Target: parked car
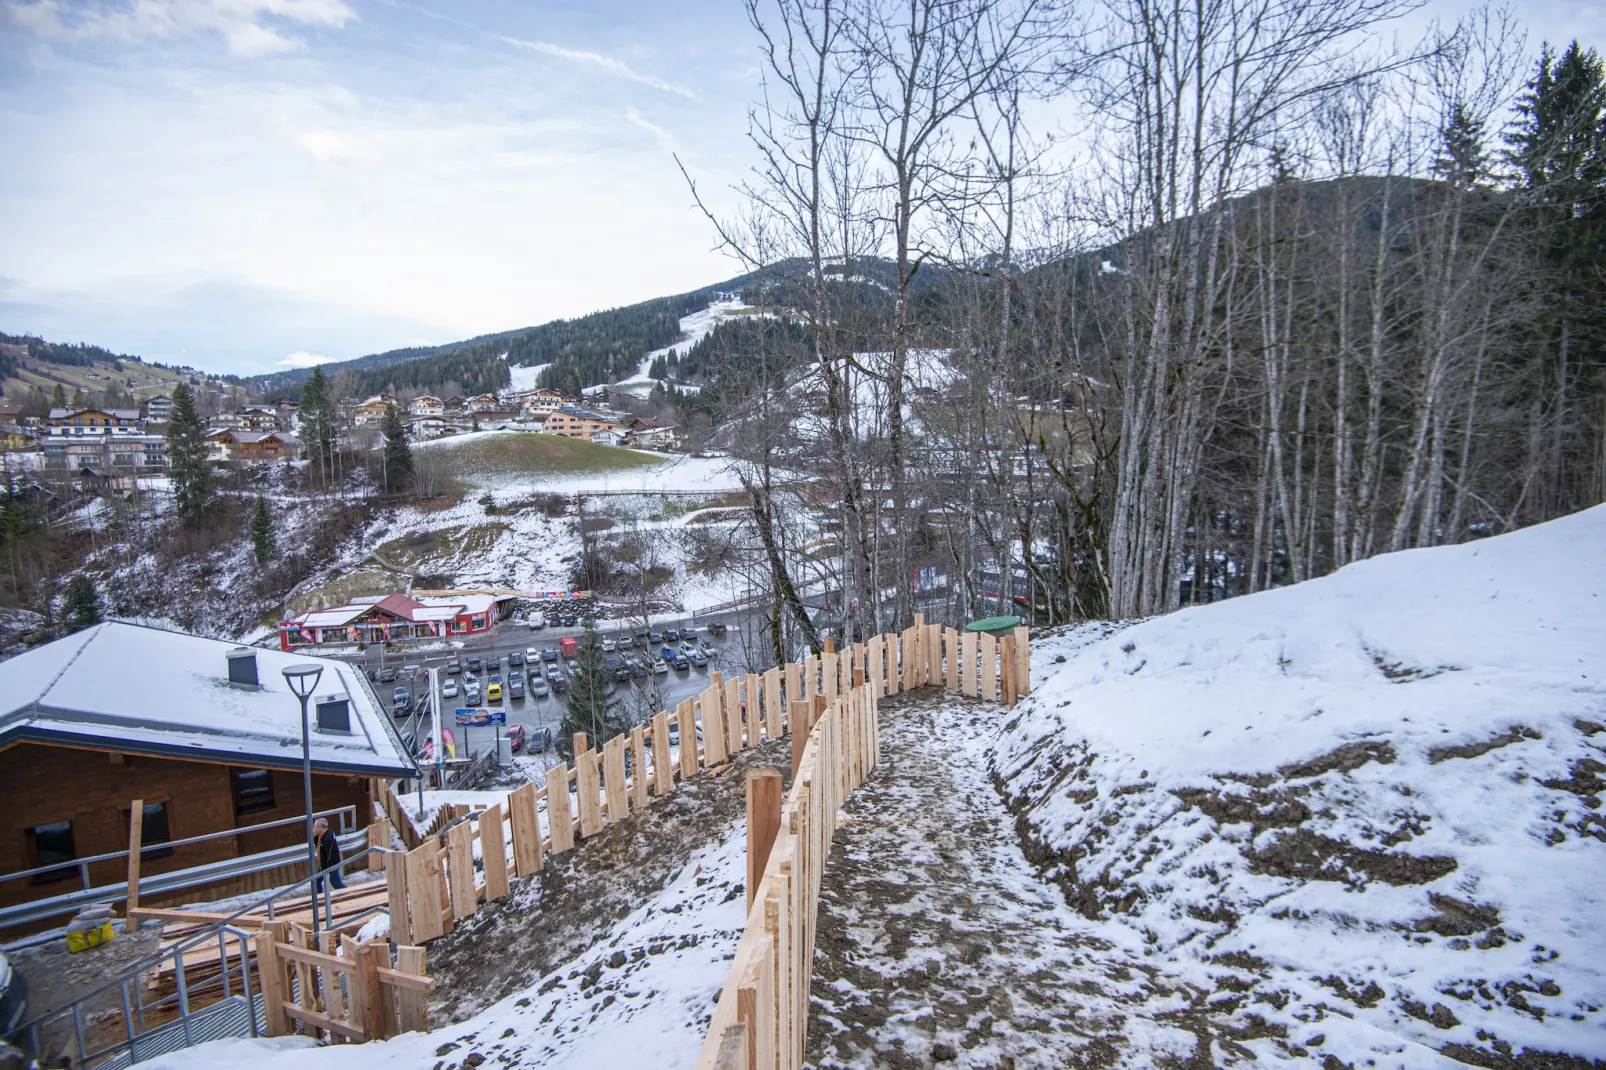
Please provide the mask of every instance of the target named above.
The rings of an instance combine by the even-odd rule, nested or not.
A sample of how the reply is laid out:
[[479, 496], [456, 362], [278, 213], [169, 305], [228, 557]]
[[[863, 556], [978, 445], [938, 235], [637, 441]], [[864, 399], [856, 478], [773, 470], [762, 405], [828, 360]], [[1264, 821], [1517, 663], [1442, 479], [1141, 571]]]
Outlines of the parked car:
[[675, 654], [673, 660], [673, 666], [676, 671], [689, 671], [690, 663], [683, 655]]
[[569, 686], [568, 678], [562, 672], [554, 672], [549, 674], [548, 681], [553, 692], [557, 694], [563, 694], [568, 690]]
[[456, 698], [459, 692], [458, 681], [448, 679], [442, 684], [441, 695], [442, 699]]
[[662, 635], [663, 641], [671, 643], [676, 641], [679, 636], [677, 629], [665, 627], [662, 631]]
[[627, 633], [620, 635], [617, 641], [617, 645], [618, 649], [623, 650], [633, 649], [636, 644], [633, 636]]
[[549, 697], [551, 690], [546, 680], [539, 676], [532, 675], [529, 680], [529, 693], [532, 698], [545, 698]]
[[525, 688], [524, 681], [519, 674], [510, 674], [507, 687], [509, 697], [513, 699], [523, 699], [525, 695]]
[[517, 754], [524, 748], [526, 741], [526, 733], [525, 726], [520, 724], [508, 726], [506, 738], [510, 741], [511, 750]]
[[464, 699], [468, 704], [477, 706], [481, 700], [481, 688], [477, 679], [466, 683], [464, 687], [463, 694]]
[[531, 616], [527, 622], [528, 629], [532, 631], [537, 631], [542, 630], [545, 626], [545, 620], [543, 615], [537, 614]]
[[399, 707], [406, 707], [410, 702], [410, 693], [407, 687], [399, 686], [393, 689], [393, 705]]
[[443, 667], [443, 672], [447, 674], [454, 675], [461, 673], [462, 667], [460, 660], [454, 658], [447, 661]]
[[689, 657], [696, 649], [696, 645], [690, 642], [683, 641], [677, 646], [677, 651]]
[[617, 644], [614, 638], [609, 637], [601, 639], [601, 649], [606, 653], [613, 653], [617, 648]]
[[652, 672], [656, 675], [662, 675], [667, 674], [669, 667], [667, 663], [659, 659], [653, 659], [650, 667]]
[[626, 659], [626, 664], [633, 678], [641, 678], [647, 676], [649, 671], [643, 659], [639, 657], [630, 657]]
[[704, 655], [711, 658], [718, 656], [718, 649], [706, 638], [699, 641], [698, 648]]
[[712, 635], [717, 636], [724, 636], [727, 632], [727, 625], [721, 622], [712, 622], [707, 627], [708, 632]]
[[478, 656], [472, 656], [466, 661], [466, 666], [469, 671], [476, 673], [482, 671], [483, 667], [482, 659]]
[[578, 652], [578, 638], [570, 636], [562, 638], [559, 645], [562, 655], [566, 658], [572, 658], [576, 656]]
[[382, 683], [387, 683], [394, 682], [397, 678], [397, 669], [391, 665], [380, 669], [378, 673], [378, 681]]
[[541, 651], [537, 648], [532, 647], [526, 649], [524, 653], [527, 664], [531, 666], [537, 665], [541, 659]]
[[517, 667], [525, 664], [525, 655], [523, 651], [515, 650], [508, 655], [507, 662], [510, 667]]
[[492, 654], [486, 657], [485, 665], [487, 669], [493, 671], [501, 669], [501, 660], [498, 655]]
[[571, 676], [580, 671], [580, 667], [578, 661], [574, 659], [569, 659], [566, 663], [567, 670]]
[[533, 752], [542, 752], [552, 748], [554, 741], [554, 733], [550, 727], [537, 727], [531, 735], [528, 747]]
[[666, 644], [660, 648], [659, 654], [662, 659], [667, 662], [672, 662], [677, 654], [674, 648]]
[[658, 645], [664, 641], [664, 636], [660, 631], [654, 630], [649, 632], [648, 637], [649, 642], [653, 645]]
[[487, 679], [487, 684], [501, 684], [503, 679], [500, 673], [493, 671], [488, 674]]
[[559, 656], [557, 650], [551, 647], [544, 647], [541, 652], [541, 657], [544, 662], [556, 662]]
[[700, 650], [693, 648], [684, 655], [697, 667], [707, 667], [709, 660]]
[[498, 702], [502, 699], [503, 693], [502, 683], [493, 680], [487, 686], [485, 696], [487, 702]]

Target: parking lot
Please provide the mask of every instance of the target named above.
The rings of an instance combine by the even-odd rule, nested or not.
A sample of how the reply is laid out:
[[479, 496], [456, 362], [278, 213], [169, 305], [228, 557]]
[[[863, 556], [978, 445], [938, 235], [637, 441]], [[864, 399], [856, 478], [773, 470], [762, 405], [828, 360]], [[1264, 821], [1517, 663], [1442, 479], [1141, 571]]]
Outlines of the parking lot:
[[[454, 709], [477, 706], [504, 710], [507, 726], [523, 725], [528, 741], [541, 726], [556, 731], [564, 715], [565, 695], [551, 690], [550, 679], [560, 674], [566, 678], [572, 673], [561, 653], [562, 639], [579, 637], [584, 630], [578, 626], [547, 626], [532, 631], [524, 621], [503, 621], [487, 635], [465, 638], [461, 649], [419, 655], [371, 650], [354, 660], [379, 677], [389, 677], [393, 669], [397, 678], [378, 680], [374, 685], [382, 700], [390, 701], [394, 687], [407, 687], [413, 709], [420, 705], [421, 669], [428, 669], [428, 686], [437, 689], [452, 683], [457, 694], [440, 699], [443, 726], [453, 730], [458, 756], [475, 756], [493, 747], [498, 732], [488, 727], [455, 727]], [[655, 621], [648, 630], [661, 633], [666, 626], [689, 632], [671, 645], [687, 642], [710, 650], [705, 664], [613, 681], [610, 702], [620, 702], [634, 720], [644, 721], [660, 710], [673, 710], [677, 703], [708, 688], [711, 672], [746, 672], [740, 637], [742, 617], [728, 613], [696, 618], [688, 617]], [[639, 621], [598, 620], [596, 625], [606, 658], [636, 657], [649, 664], [661, 661], [661, 642], [641, 642]], [[536, 650], [539, 677], [548, 682], [549, 694], [537, 697], [526, 682], [523, 696], [512, 696], [509, 677], [515, 672], [528, 682], [530, 649]], [[499, 676], [503, 694], [499, 700], [488, 700], [487, 692], [492, 672]], [[471, 677], [479, 684], [479, 702], [473, 702], [465, 692], [465, 677]], [[430, 733], [426, 711], [419, 717], [417, 733], [421, 740]], [[616, 644], [628, 633], [633, 645], [621, 651]], [[548, 648], [559, 654], [556, 661], [539, 657]], [[412, 715], [397, 718], [397, 726], [406, 730]], [[725, 635], [710, 632], [709, 625], [725, 626]], [[461, 665], [458, 673], [446, 672], [449, 661]], [[493, 655], [500, 663], [493, 671], [487, 663]], [[470, 668], [471, 658], [479, 660], [479, 670]], [[521, 664], [511, 664], [516, 654]]]

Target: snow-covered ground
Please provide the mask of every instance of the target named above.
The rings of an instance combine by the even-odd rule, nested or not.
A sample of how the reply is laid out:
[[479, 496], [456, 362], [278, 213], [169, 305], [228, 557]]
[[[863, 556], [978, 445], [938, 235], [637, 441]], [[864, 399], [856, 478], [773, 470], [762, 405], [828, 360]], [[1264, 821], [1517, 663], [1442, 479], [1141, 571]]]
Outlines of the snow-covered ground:
[[517, 392], [535, 390], [540, 373], [552, 365], [548, 363], [524, 367], [516, 366], [509, 367], [510, 379], [509, 390]]
[[465, 1021], [383, 1042], [318, 1048], [299, 1038], [216, 1041], [141, 1063], [150, 1070], [392, 1070], [399, 1067], [487, 1064], [571, 1070], [616, 1070], [645, 1065], [666, 1070], [694, 1066], [708, 1017], [722, 987], [744, 920], [744, 900], [740, 890], [745, 862], [745, 829], [738, 825], [713, 846], [695, 854], [671, 882], [581, 955]]
[[1311, 1042], [1347, 1066], [1454, 1066], [1448, 1055], [1494, 1067], [1515, 1050], [1606, 1058], [1606, 818], [1606, 506], [1525, 530], [1466, 545], [1385, 555], [1306, 583], [1118, 628], [1090, 625], [1034, 645], [1034, 691], [996, 740], [974, 744], [990, 760], [1033, 855], [1102, 938], [1205, 991], [1236, 990], [1271, 1029], [1242, 1042], [1266, 1060]]
[[[614, 385], [613, 389], [629, 394], [645, 396], [658, 381], [648, 375], [654, 359], [672, 354], [682, 356], [724, 321], [749, 312], [749, 308], [738, 299], [721, 299], [713, 302], [706, 308], [690, 314], [680, 320], [681, 338], [667, 346], [647, 354], [634, 375]], [[695, 386], [684, 388], [695, 392]]]

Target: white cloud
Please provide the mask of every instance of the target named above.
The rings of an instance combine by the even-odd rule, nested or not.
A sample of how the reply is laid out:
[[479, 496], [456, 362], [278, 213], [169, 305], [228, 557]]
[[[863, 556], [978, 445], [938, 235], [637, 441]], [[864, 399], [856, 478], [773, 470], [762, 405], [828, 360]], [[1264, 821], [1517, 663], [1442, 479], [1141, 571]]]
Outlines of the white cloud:
[[513, 46], [572, 61], [594, 65], [616, 76], [690, 99], [697, 99], [697, 95], [689, 89], [653, 76], [637, 72], [622, 61], [594, 51], [574, 49], [545, 42], [527, 40], [504, 35], [493, 35], [499, 40]]
[[278, 362], [280, 365], [293, 368], [309, 368], [333, 361], [337, 358], [322, 355], [302, 350], [290, 354]]
[[131, 0], [127, 4], [109, 0], [81, 8], [70, 8], [58, 0], [7, 3], [5, 11], [11, 21], [42, 36], [72, 40], [103, 38], [132, 42], [154, 37], [175, 37], [212, 32], [222, 37], [230, 53], [248, 58], [299, 50], [305, 43], [271, 23], [338, 29], [358, 16], [344, 0]]

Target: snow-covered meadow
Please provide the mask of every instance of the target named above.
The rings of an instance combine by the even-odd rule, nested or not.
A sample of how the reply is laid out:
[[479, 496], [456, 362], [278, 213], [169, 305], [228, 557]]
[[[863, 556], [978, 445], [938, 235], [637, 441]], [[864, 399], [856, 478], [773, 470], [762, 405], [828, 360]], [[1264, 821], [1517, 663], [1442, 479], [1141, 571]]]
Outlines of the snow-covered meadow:
[[974, 744], [990, 761], [1033, 857], [1102, 936], [1206, 991], [1225, 988], [1290, 1048], [1320, 1035], [1322, 1049], [1355, 1066], [1454, 1066], [1444, 1054], [1497, 1060], [1523, 1050], [1606, 1058], [1606, 817], [1606, 506], [1522, 531], [1465, 545], [1384, 555], [1307, 583], [1119, 627], [1092, 625], [1034, 644], [1034, 691], [997, 739]]

